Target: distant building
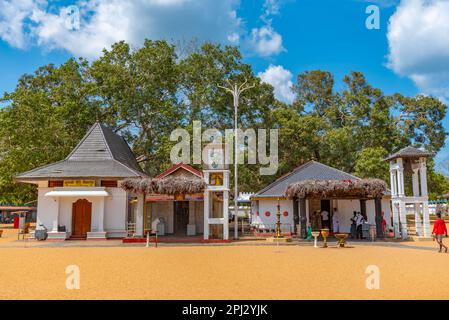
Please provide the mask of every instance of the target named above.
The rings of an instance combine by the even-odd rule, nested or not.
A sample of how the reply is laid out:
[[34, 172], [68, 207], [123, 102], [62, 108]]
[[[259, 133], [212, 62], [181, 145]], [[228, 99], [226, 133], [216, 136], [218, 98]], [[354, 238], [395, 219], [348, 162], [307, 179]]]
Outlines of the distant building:
[[332, 233], [334, 225], [333, 221], [334, 209], [337, 209], [339, 216], [339, 231], [347, 233], [351, 232], [351, 219], [354, 212], [361, 212], [366, 218], [368, 224], [377, 225], [380, 232], [382, 220], [382, 214], [387, 223], [387, 228], [391, 228], [391, 215], [390, 196], [388, 190], [381, 196], [355, 196], [350, 194], [346, 195], [344, 191], [336, 192], [336, 196], [329, 192], [329, 196], [324, 196], [313, 194], [300, 197], [292, 197], [286, 196], [286, 189], [296, 183], [339, 183], [345, 187], [362, 180], [355, 176], [315, 161], [309, 161], [295, 169], [291, 172], [278, 179], [251, 197], [253, 202], [251, 223], [259, 230], [273, 232], [277, 219], [277, 206], [280, 205], [282, 232], [295, 233], [305, 236], [307, 228], [311, 226], [314, 231], [323, 228], [323, 221], [320, 214], [325, 211], [329, 214], [327, 226]]

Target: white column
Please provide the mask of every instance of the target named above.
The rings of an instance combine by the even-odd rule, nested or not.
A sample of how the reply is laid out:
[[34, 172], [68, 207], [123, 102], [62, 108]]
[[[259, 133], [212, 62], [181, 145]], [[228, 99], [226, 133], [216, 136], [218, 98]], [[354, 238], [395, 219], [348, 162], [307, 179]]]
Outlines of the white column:
[[395, 176], [396, 178], [396, 173], [394, 169], [390, 169], [390, 181], [391, 191], [392, 197], [393, 197], [397, 196], [396, 181]]
[[414, 205], [415, 209], [415, 225], [416, 235], [418, 236], [422, 236], [423, 234], [421, 218], [421, 204], [417, 203]]
[[204, 240], [208, 240], [209, 238], [209, 208], [209, 191], [207, 190], [205, 190], [204, 195], [204, 225], [203, 236]]
[[106, 198], [102, 197], [99, 203], [99, 208], [98, 225], [98, 232], [104, 232], [104, 213], [105, 203], [105, 199]]
[[431, 236], [430, 231], [430, 224], [429, 213], [428, 202], [426, 201], [424, 201], [422, 205], [423, 205], [423, 236], [427, 238], [428, 238]]
[[399, 217], [399, 204], [397, 203], [393, 203], [392, 209], [393, 213], [393, 225], [395, 238], [399, 238]]
[[420, 170], [421, 191], [421, 196], [426, 197], [428, 196], [427, 183], [427, 171], [426, 164], [425, 160], [422, 160], [421, 165], [419, 170]]
[[413, 195], [414, 197], [418, 197], [420, 196], [419, 183], [419, 178], [418, 173], [419, 175], [419, 169], [413, 169], [412, 180], [413, 191]]
[[406, 216], [406, 211], [405, 202], [401, 201], [399, 203], [399, 217], [401, 224], [401, 231], [402, 239], [407, 239], [408, 237], [407, 223]]
[[223, 225], [223, 238], [224, 240], [228, 240], [229, 238], [229, 219], [228, 215], [229, 207], [229, 192], [227, 191], [223, 191], [223, 216], [224, 220]]
[[397, 177], [398, 195], [399, 197], [403, 197], [405, 196], [404, 191], [404, 174], [402, 164], [401, 165], [397, 171]]
[[[57, 208], [55, 218], [53, 221], [52, 229], [51, 232], [56, 233], [58, 232], [59, 219], [60, 205], [60, 199], [59, 197], [55, 197], [56, 207]], [[72, 227], [73, 229], [73, 226]]]
[[140, 193], [137, 197], [136, 218], [136, 235], [139, 236], [143, 237], [144, 236], [143, 232], [144, 224], [144, 203], [145, 199], [144, 198], [144, 194]]

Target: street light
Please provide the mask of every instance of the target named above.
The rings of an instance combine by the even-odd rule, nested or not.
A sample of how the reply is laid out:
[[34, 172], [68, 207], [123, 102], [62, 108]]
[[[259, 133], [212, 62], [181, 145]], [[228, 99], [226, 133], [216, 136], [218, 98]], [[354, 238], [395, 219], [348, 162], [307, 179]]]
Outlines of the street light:
[[234, 168], [234, 229], [234, 239], [238, 239], [238, 185], [238, 163], [237, 159], [238, 149], [238, 121], [237, 123], [238, 116], [239, 96], [245, 91], [254, 87], [254, 85], [247, 85], [247, 79], [245, 79], [244, 83], [239, 86], [238, 84], [231, 84], [228, 78], [227, 82], [228, 86], [222, 86], [218, 85], [218, 87], [225, 90], [229, 92], [233, 95], [234, 107], [234, 125], [235, 129], [234, 136], [235, 145]]

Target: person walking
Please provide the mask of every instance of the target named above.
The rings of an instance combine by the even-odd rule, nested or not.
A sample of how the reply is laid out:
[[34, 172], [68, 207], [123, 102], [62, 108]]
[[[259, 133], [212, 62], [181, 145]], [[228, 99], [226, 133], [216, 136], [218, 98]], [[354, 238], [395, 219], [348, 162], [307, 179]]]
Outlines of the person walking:
[[448, 247], [443, 244], [443, 236], [448, 236], [445, 222], [441, 217], [441, 213], [437, 213], [437, 220], [435, 221], [432, 233], [434, 241], [436, 240], [439, 245], [439, 252], [442, 252], [442, 248], [446, 249], [444, 250], [446, 254], [448, 250]]
[[365, 220], [363, 216], [360, 212], [357, 212], [356, 219], [356, 225], [357, 239], [364, 239], [363, 236], [363, 232], [362, 227], [365, 221]]

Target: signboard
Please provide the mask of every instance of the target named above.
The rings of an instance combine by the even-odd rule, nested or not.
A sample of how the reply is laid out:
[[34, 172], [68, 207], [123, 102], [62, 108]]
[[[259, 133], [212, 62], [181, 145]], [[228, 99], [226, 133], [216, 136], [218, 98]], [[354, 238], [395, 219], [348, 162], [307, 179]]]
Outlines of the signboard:
[[63, 185], [65, 187], [95, 187], [95, 180], [64, 180]]

